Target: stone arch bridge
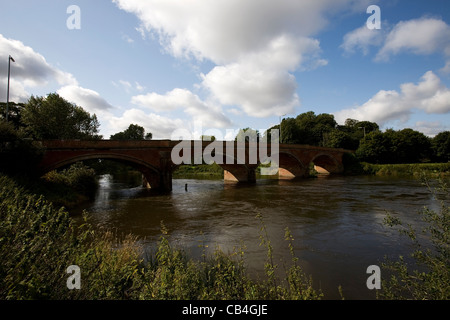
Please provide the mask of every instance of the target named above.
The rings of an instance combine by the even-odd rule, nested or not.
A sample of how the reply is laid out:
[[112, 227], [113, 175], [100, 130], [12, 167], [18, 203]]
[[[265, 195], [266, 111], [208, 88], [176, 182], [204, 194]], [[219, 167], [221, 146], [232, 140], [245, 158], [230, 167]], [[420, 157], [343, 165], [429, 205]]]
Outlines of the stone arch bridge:
[[[41, 174], [81, 161], [93, 159], [109, 159], [131, 165], [142, 173], [145, 187], [167, 191], [172, 191], [172, 173], [180, 165], [171, 160], [174, 148], [179, 148], [181, 141], [162, 140], [138, 141], [122, 141], [104, 140], [92, 141], [70, 140], [51, 140], [40, 142], [45, 150], [43, 157], [39, 165], [39, 169]], [[259, 164], [268, 159], [258, 152], [255, 157], [250, 156], [251, 143], [239, 143], [232, 141], [183, 141], [185, 147], [180, 153], [185, 159], [190, 158], [194, 164], [207, 151], [224, 170], [224, 181], [255, 182], [256, 177], [255, 171]], [[275, 148], [270, 144], [265, 144], [266, 154], [278, 160], [277, 173], [279, 179], [288, 179], [301, 178], [308, 175], [310, 162], [314, 164], [316, 170], [320, 173], [342, 173], [344, 168], [342, 159], [344, 154], [353, 152], [349, 150], [300, 145], [280, 144]], [[245, 158], [238, 159], [238, 154], [245, 155]], [[254, 143], [261, 149], [262, 143]], [[185, 154], [186, 150], [191, 151], [189, 155]], [[215, 148], [211, 148], [214, 144]]]

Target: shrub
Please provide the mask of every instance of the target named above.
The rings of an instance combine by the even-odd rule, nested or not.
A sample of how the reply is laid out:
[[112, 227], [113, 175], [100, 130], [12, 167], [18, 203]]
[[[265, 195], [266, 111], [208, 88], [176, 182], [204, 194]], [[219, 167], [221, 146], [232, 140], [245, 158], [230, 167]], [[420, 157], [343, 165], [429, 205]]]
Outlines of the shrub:
[[[436, 199], [440, 199], [440, 206], [438, 211], [432, 210], [426, 207], [419, 212], [426, 226], [420, 233], [410, 225], [405, 225], [397, 218], [389, 214], [385, 219], [385, 224], [398, 229], [401, 234], [405, 235], [411, 239], [414, 249], [408, 257], [400, 256], [397, 261], [387, 259], [383, 266], [392, 275], [389, 279], [382, 282], [382, 290], [378, 297], [386, 299], [406, 299], [429, 300], [446, 300], [450, 299], [450, 255], [449, 247], [450, 239], [450, 208], [446, 202], [449, 192], [448, 186], [441, 180], [438, 188], [431, 188], [429, 182], [425, 180], [425, 182], [431, 192]], [[410, 259], [413, 263], [408, 263], [406, 259]], [[424, 241], [424, 239], [429, 239], [429, 243]]]

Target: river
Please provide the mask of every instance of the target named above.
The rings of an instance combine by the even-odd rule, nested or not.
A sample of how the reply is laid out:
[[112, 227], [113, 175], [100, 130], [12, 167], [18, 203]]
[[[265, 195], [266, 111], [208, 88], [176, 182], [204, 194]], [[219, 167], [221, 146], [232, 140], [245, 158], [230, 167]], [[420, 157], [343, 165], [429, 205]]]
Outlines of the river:
[[139, 237], [140, 241], [149, 252], [154, 250], [156, 242], [161, 234], [161, 220], [169, 230], [171, 242], [184, 247], [194, 258], [200, 258], [205, 246], [210, 254], [218, 247], [225, 252], [233, 251], [233, 247], [245, 246], [245, 260], [249, 273], [256, 277], [262, 274], [267, 254], [266, 248], [260, 246], [261, 222], [255, 215], [261, 215], [274, 251], [274, 261], [282, 273], [285, 264], [291, 261], [288, 244], [284, 239], [285, 227], [289, 228], [294, 238], [295, 253], [305, 273], [312, 276], [315, 288], [322, 290], [325, 299], [340, 299], [338, 286], [342, 287], [343, 294], [346, 299], [375, 299], [375, 291], [367, 288], [366, 281], [369, 276], [366, 272], [369, 265], [381, 265], [386, 254], [396, 258], [399, 254], [407, 255], [411, 249], [409, 240], [382, 224], [387, 212], [394, 212], [402, 221], [418, 225], [420, 220], [418, 213], [424, 205], [437, 210], [437, 202], [423, 184], [416, 179], [370, 176], [345, 177], [341, 176], [327, 176], [296, 181], [258, 180], [256, 184], [244, 184], [240, 185], [225, 183], [221, 180], [210, 180], [174, 179], [171, 194], [156, 194], [142, 188], [136, 179], [117, 179], [104, 174], [100, 179], [100, 187], [94, 201], [85, 205], [74, 214], [79, 218], [81, 209], [88, 210], [94, 225], [112, 229], [122, 234], [130, 233]]

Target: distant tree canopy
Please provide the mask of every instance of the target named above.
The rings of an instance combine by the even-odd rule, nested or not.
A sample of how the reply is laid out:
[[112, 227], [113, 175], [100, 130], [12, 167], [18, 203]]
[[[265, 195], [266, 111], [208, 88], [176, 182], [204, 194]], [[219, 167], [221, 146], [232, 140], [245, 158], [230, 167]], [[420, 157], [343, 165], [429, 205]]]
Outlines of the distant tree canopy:
[[[9, 122], [17, 129], [21, 128], [19, 127], [24, 127], [24, 125], [22, 121], [22, 114], [25, 107], [25, 103], [19, 103], [9, 102]], [[7, 106], [6, 108], [6, 103], [2, 102], [0, 104], [0, 119], [5, 119]]]
[[450, 131], [443, 131], [445, 132], [441, 132], [435, 136], [432, 140], [432, 145], [431, 147], [435, 156], [435, 160], [437, 161], [446, 162], [450, 161]]
[[102, 139], [98, 134], [98, 130], [100, 125], [95, 114], [91, 116], [89, 112], [85, 111], [83, 108], [69, 102], [54, 92], [46, 97], [36, 97], [32, 96], [24, 106], [21, 117], [21, 120], [27, 132], [34, 138], [39, 140], [52, 139]]
[[152, 138], [152, 133], [148, 132], [150, 133], [145, 134], [145, 130], [143, 127], [136, 124], [130, 124], [128, 128], [127, 129], [123, 131], [110, 136], [110, 140], [151, 140]]
[[384, 132], [372, 132], [368, 134], [363, 138], [357, 151], [357, 155], [360, 160], [372, 163], [378, 163], [382, 164], [393, 163], [415, 163], [429, 161], [433, 158], [431, 146], [431, 139], [419, 132], [411, 129], [405, 129], [398, 131], [389, 129]]
[[[280, 139], [281, 143], [292, 144], [300, 144], [338, 148], [342, 148], [356, 150], [359, 145], [359, 141], [363, 138], [365, 133], [379, 130], [378, 124], [372, 122], [347, 119], [344, 126], [339, 126], [335, 120], [333, 115], [324, 113], [317, 115], [311, 111], [299, 115], [295, 118], [285, 118], [281, 123], [281, 128]], [[265, 134], [270, 134], [270, 130], [275, 129], [280, 129], [280, 124], [269, 129]]]
[[240, 129], [235, 139], [235, 141], [240, 142], [255, 142], [259, 141], [259, 139], [260, 135], [258, 130], [250, 129], [252, 128], [246, 127], [248, 128]]
[[[427, 137], [422, 133], [409, 128], [397, 131], [391, 129], [381, 132], [377, 123], [368, 121], [361, 121], [354, 119], [347, 119], [343, 125], [337, 125], [333, 115], [327, 114], [316, 114], [311, 111], [299, 115], [295, 118], [285, 118], [281, 123], [281, 130], [280, 141], [287, 144], [299, 144], [356, 150], [356, 154], [359, 160], [374, 163], [412, 163], [433, 161], [438, 162], [445, 162], [450, 161], [450, 131], [441, 132], [433, 138]], [[276, 125], [266, 131], [265, 135], [270, 136], [270, 129], [280, 129], [280, 125]]]

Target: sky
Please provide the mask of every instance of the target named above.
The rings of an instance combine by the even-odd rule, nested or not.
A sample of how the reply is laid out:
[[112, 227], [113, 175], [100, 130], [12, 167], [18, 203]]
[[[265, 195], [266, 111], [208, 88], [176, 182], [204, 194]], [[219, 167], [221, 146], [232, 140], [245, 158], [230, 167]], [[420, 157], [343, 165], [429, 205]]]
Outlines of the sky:
[[98, 117], [103, 138], [124, 130], [131, 124], [140, 124], [157, 139], [175, 139], [182, 128], [196, 139], [202, 134], [215, 136], [220, 140], [234, 138], [239, 128], [249, 127], [262, 131], [279, 123], [282, 118], [293, 117], [308, 111], [333, 114], [340, 125], [348, 118], [377, 122], [382, 130], [411, 128], [430, 136], [450, 129], [450, 0], [276, 0], [39, 0], [0, 1], [0, 101], [6, 101], [8, 60], [10, 54], [15, 60], [11, 65], [10, 101], [26, 102], [31, 95], [42, 96], [55, 92]]

